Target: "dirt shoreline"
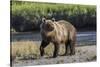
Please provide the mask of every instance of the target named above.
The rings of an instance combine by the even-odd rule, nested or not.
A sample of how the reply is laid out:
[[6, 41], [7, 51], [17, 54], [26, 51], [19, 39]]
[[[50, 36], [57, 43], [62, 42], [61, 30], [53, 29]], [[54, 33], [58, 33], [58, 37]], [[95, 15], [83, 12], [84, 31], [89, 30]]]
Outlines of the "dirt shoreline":
[[90, 46], [80, 46], [76, 47], [76, 54], [72, 56], [59, 56], [55, 58], [50, 58], [40, 57], [39, 59], [25, 60], [17, 60], [13, 62], [12, 61], [12, 66], [15, 67], [29, 66], [37, 65], [41, 65], [52, 64], [57, 64], [66, 63], [70, 63], [83, 62], [87, 62], [96, 61], [96, 55], [97, 57], [96, 53], [97, 55], [96, 50], [96, 45], [90, 45], [92, 46], [88, 45]]

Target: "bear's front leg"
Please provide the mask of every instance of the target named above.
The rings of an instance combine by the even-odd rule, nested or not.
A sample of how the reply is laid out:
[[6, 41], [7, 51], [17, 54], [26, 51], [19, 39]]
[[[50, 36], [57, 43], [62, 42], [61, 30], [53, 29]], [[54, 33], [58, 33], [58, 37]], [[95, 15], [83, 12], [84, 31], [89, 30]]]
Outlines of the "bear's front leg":
[[44, 54], [44, 48], [50, 43], [43, 40], [42, 41], [40, 47], [40, 55], [43, 56]]

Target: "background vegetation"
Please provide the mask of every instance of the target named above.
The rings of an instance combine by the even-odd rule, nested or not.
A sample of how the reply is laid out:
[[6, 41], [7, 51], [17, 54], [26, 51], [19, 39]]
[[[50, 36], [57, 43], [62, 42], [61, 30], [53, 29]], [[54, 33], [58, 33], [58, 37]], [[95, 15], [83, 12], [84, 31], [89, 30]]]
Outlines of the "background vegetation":
[[51, 19], [51, 18], [55, 18], [57, 20], [62, 20], [60, 19], [66, 20], [72, 23], [77, 29], [78, 30], [82, 31], [85, 30], [96, 30], [96, 6], [92, 5], [79, 5], [65, 4], [47, 3], [42, 3], [32, 2], [16, 1], [11, 1], [11, 31], [16, 32], [23, 32], [30, 31], [39, 30], [39, 27], [41, 23], [41, 18], [45, 17]]

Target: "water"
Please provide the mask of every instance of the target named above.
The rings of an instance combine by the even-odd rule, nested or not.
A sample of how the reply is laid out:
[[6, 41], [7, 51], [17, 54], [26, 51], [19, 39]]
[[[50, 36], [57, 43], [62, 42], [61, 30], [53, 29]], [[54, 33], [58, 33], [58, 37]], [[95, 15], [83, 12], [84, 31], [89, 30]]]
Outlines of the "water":
[[[11, 42], [20, 41], [41, 41], [41, 37], [39, 32], [34, 32], [36, 33], [13, 33], [11, 36]], [[78, 43], [83, 43], [94, 44], [92, 45], [96, 44], [96, 32], [94, 31], [90, 31], [92, 32], [78, 32], [77, 35], [77, 43], [80, 44]]]
[[96, 45], [96, 32], [91, 31], [93, 32], [78, 32], [77, 35], [77, 43], [86, 43], [94, 45]]

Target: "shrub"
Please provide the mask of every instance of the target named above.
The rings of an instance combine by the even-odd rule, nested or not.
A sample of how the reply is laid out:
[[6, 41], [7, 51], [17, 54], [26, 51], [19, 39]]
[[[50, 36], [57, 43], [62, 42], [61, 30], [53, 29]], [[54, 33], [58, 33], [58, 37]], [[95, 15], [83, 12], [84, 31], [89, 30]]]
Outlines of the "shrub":
[[33, 2], [17, 1], [11, 1], [11, 26], [17, 31], [26, 31], [39, 30], [39, 26], [41, 23], [41, 18], [44, 17], [49, 18], [53, 18], [53, 17], [57, 20], [61, 20], [61, 19], [70, 21], [70, 22], [76, 26], [76, 28], [80, 30], [86, 28], [86, 29], [90, 28], [91, 29], [95, 29], [96, 27], [96, 6], [92, 5], [80, 5], [64, 4], [48, 3], [41, 3]]

